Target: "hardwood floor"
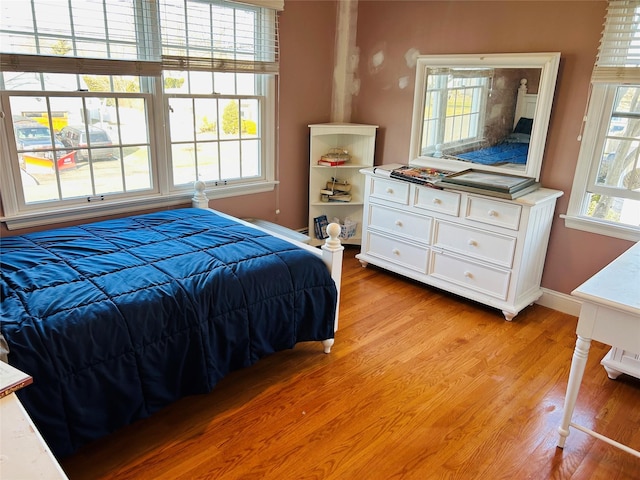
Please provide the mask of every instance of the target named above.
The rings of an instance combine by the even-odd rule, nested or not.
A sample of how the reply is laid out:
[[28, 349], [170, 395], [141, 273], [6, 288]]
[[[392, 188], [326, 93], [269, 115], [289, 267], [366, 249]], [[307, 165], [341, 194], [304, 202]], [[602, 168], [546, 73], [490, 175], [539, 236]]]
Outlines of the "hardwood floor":
[[[61, 464], [71, 479], [367, 479], [640, 479], [640, 459], [573, 429], [563, 451], [555, 447], [575, 337], [576, 318], [535, 304], [526, 309], [511, 322], [505, 322], [500, 312], [409, 281], [373, 267], [362, 268], [354, 256], [358, 250], [347, 247], [344, 260], [340, 323], [332, 353], [324, 355], [320, 343], [306, 343], [264, 359], [254, 366], [226, 377], [210, 394], [186, 398], [151, 417], [84, 448]], [[593, 341], [574, 420], [635, 448], [640, 449], [640, 380], [625, 376], [610, 381], [599, 363], [609, 347]]]

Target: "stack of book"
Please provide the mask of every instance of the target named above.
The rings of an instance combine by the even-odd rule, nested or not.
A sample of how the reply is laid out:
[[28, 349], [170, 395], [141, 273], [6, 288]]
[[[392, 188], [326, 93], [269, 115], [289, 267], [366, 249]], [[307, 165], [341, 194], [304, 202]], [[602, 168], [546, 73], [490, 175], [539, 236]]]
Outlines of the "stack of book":
[[451, 174], [442, 179], [438, 183], [438, 187], [464, 191], [472, 193], [477, 193], [485, 195], [508, 199], [515, 199], [519, 197], [532, 192], [540, 188], [540, 183], [536, 182], [534, 178], [524, 177], [513, 175], [492, 173], [470, 169]]
[[331, 181], [327, 181], [325, 189], [321, 189], [321, 200], [327, 202], [351, 202], [351, 195], [350, 193], [352, 185], [346, 180], [342, 180], [332, 177]]

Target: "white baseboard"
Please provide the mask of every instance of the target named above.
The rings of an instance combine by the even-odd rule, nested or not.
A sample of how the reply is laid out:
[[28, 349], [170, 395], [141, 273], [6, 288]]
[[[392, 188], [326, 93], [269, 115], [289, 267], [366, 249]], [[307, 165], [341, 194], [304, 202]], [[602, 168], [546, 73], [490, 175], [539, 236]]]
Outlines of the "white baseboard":
[[578, 317], [580, 312], [581, 302], [576, 298], [566, 294], [542, 288], [543, 294], [539, 300], [534, 303]]

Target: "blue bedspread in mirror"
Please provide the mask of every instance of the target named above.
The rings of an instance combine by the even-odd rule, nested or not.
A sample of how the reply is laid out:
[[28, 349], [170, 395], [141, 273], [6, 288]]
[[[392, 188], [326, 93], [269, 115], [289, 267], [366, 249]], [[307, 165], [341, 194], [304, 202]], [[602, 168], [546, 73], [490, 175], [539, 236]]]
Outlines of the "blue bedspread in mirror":
[[515, 164], [522, 165], [526, 164], [528, 156], [529, 144], [527, 143], [504, 142], [493, 146], [462, 153], [455, 154], [455, 158], [483, 165]]
[[32, 376], [35, 382], [17, 393], [56, 456], [70, 455], [82, 445], [152, 413], [185, 395], [207, 393], [230, 371], [246, 367], [269, 354], [294, 347], [295, 343], [333, 338], [337, 296], [336, 287], [322, 259], [286, 241], [205, 209], [179, 209], [5, 238], [1, 239], [2, 257], [1, 280], [1, 330], [9, 346], [8, 362]]

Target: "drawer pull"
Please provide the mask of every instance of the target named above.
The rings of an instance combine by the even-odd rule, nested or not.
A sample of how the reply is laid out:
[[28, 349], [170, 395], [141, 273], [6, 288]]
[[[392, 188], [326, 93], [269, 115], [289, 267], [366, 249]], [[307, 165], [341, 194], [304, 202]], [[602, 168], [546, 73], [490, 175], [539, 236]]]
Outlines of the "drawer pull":
[[402, 221], [400, 220], [396, 220], [395, 223], [396, 226], [401, 227], [403, 226]]
[[478, 245], [477, 241], [473, 239], [469, 239], [468, 242], [467, 242], [469, 246], [476, 247]]
[[396, 255], [400, 255], [400, 253], [399, 249], [395, 248], [393, 248], [392, 251], [393, 254]]
[[496, 217], [498, 216], [498, 212], [494, 210], [489, 210], [488, 215], [491, 217]]
[[469, 271], [465, 271], [464, 273], [464, 277], [470, 279], [472, 279], [473, 278], [473, 274]]
[[438, 205], [442, 203], [442, 200], [438, 198], [433, 198], [432, 203]]
[[386, 193], [391, 194], [393, 194], [393, 189], [389, 187], [386, 188]]

